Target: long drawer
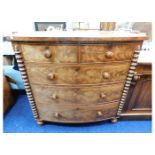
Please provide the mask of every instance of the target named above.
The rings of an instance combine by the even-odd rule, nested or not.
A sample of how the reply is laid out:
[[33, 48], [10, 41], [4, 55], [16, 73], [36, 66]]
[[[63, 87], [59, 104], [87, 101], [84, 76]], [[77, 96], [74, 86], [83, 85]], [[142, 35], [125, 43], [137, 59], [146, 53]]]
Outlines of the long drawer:
[[71, 65], [73, 66], [67, 65], [62, 65], [42, 64], [31, 64], [33, 63], [26, 64], [26, 67], [30, 82], [32, 83], [47, 84], [100, 84], [110, 82], [124, 81], [126, 78], [128, 70], [130, 64], [128, 62], [124, 62], [122, 63], [118, 63], [102, 64], [98, 64], [92, 65], [94, 64], [84, 65]]
[[75, 123], [90, 122], [99, 121], [110, 118], [115, 117], [117, 113], [117, 109], [119, 104], [118, 102], [114, 102], [107, 104], [99, 105], [81, 106], [79, 107], [78, 105], [74, 106], [70, 105], [59, 105], [47, 103], [39, 103], [38, 101], [37, 106], [39, 113], [40, 119], [44, 121], [61, 122], [66, 123], [64, 122], [71, 123]]
[[110, 101], [118, 100], [120, 99], [124, 84], [122, 83], [115, 83], [117, 84], [109, 85], [96, 86], [78, 87], [79, 86], [73, 87], [65, 87], [38, 85], [33, 84], [31, 85], [32, 89], [35, 99], [36, 102], [47, 103], [53, 104], [57, 104], [58, 105], [62, 103], [65, 104], [72, 104], [73, 106], [77, 104], [80, 105], [82, 104], [90, 106], [88, 105], [93, 104], [105, 104]]
[[129, 44], [121, 43], [123, 44], [117, 43], [112, 43], [108, 44], [93, 44], [95, 45], [87, 44], [82, 45], [76, 44], [66, 45], [61, 44], [55, 45], [33, 45], [25, 44], [21, 45], [23, 57], [24, 60], [30, 62], [35, 62], [54, 63], [75, 63], [79, 62], [83, 63], [94, 62], [103, 62], [118, 61], [131, 60], [134, 50], [138, 47], [139, 43], [127, 43]]

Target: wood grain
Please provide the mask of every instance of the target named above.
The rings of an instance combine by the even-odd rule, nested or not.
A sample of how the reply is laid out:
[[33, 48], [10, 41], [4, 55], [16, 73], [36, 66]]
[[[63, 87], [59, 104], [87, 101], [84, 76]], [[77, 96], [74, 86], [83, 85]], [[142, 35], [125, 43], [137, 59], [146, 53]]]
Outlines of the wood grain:
[[[132, 57], [135, 50], [139, 45], [139, 43], [129, 43], [125, 44], [121, 43], [123, 44], [116, 44], [98, 45], [86, 45], [80, 46], [81, 60], [82, 63], [89, 62], [103, 62], [118, 61], [131, 60]], [[110, 57], [108, 57], [108, 53], [106, 53], [110, 51], [113, 55]]]
[[21, 76], [24, 83], [25, 88], [27, 95], [32, 111], [34, 117], [37, 122], [39, 120], [39, 116], [37, 108], [35, 104], [35, 103], [32, 93], [30, 85], [27, 74], [26, 69], [25, 67], [23, 58], [21, 52], [21, 47], [20, 45], [16, 43], [12, 43], [15, 54], [16, 59], [18, 64], [19, 71], [21, 72]]
[[13, 97], [12, 92], [10, 87], [9, 82], [6, 76], [3, 75], [3, 113], [7, 112], [8, 110], [11, 106], [12, 104], [13, 106]]
[[[56, 122], [57, 122], [78, 123], [91, 122], [100, 121], [105, 119], [110, 118], [116, 115], [119, 102], [113, 102], [108, 104], [95, 105], [85, 106], [86, 105], [82, 106], [79, 107], [78, 105], [74, 106], [70, 105], [62, 105], [46, 103], [38, 103], [38, 108], [40, 115], [41, 120]], [[100, 115], [99, 116], [99, 111], [102, 114]]]
[[[64, 104], [72, 104], [74, 107], [74, 104], [83, 105], [97, 104], [103, 104], [109, 102], [109, 101], [118, 100], [120, 99], [124, 84], [122, 83], [115, 83], [117, 84], [101, 86], [77, 87], [79, 86], [73, 87], [66, 87], [43, 85], [37, 85], [33, 84], [31, 85], [33, 93], [35, 97], [35, 101], [37, 102], [48, 103], [54, 104], [54, 103], [59, 105], [59, 104], [63, 103]], [[42, 94], [44, 95], [39, 95]]]
[[[100, 62], [119, 61], [129, 60], [132, 58], [134, 50], [139, 46], [139, 43], [118, 44], [117, 44], [113, 43], [112, 44], [108, 44], [102, 45], [104, 44], [95, 45], [91, 45], [87, 44], [78, 46], [78, 45], [52, 45], [46, 45], [42, 46], [38, 45], [32, 45], [28, 44], [26, 45], [22, 45], [23, 56], [25, 60], [26, 61], [30, 62], [47, 63], [77, 63], [78, 61], [82, 63], [96, 62]], [[51, 52], [51, 56], [48, 58], [45, 57], [45, 53], [47, 50]], [[112, 57], [108, 57], [107, 54], [109, 51], [113, 53]], [[78, 54], [80, 54], [79, 61], [78, 58]]]
[[[22, 52], [24, 60], [30, 62], [37, 62], [42, 63], [40, 62], [55, 63], [77, 63], [78, 61], [78, 46], [76, 45], [58, 45], [56, 46], [52, 45], [53, 46], [45, 45], [44, 46], [38, 45], [32, 45], [26, 44], [28, 45], [23, 44], [25, 45], [22, 45]], [[51, 57], [47, 58], [44, 55], [47, 50], [50, 52], [51, 52]]]
[[125, 33], [115, 32], [90, 32], [84, 33], [60, 32], [42, 33], [38, 33], [22, 35], [18, 34], [12, 36], [11, 40], [15, 51], [18, 64], [24, 83], [29, 101], [35, 118], [39, 125], [46, 121], [68, 123], [77, 123], [94, 122], [108, 119], [112, 119], [114, 123], [121, 112], [128, 92], [137, 62], [139, 50], [138, 50], [143, 40], [148, 38], [145, 34], [123, 32]]
[[[138, 118], [138, 119], [141, 118], [145, 119], [146, 118], [151, 118], [152, 104], [152, 67], [151, 63], [146, 63], [148, 64], [143, 63], [139, 63], [136, 69], [136, 75], [140, 77], [136, 80], [133, 77], [132, 83], [133, 83], [130, 87], [129, 91], [125, 104], [123, 108], [122, 117], [135, 119]], [[145, 116], [147, 115], [148, 117]]]
[[136, 73], [141, 77], [136, 81], [135, 82], [133, 78], [133, 85], [130, 86], [130, 90], [128, 95], [131, 95], [127, 97], [127, 102], [124, 107], [124, 111], [129, 111], [141, 109], [151, 109], [152, 107], [152, 86], [151, 69], [151, 65], [139, 64], [137, 68], [136, 69]]
[[[103, 83], [120, 81], [124, 81], [126, 78], [128, 70], [130, 64], [128, 62], [124, 62], [124, 63], [101, 64], [91, 65], [93, 64], [87, 65], [71, 65], [73, 66], [67, 65], [56, 66], [51, 64], [27, 64], [26, 66], [27, 72], [29, 76], [29, 81], [30, 79], [31, 83], [51, 84], [96, 84]], [[50, 79], [48, 75], [52, 73], [55, 77], [52, 79]], [[104, 73], [108, 73], [109, 74], [109, 78], [105, 77], [104, 74]]]

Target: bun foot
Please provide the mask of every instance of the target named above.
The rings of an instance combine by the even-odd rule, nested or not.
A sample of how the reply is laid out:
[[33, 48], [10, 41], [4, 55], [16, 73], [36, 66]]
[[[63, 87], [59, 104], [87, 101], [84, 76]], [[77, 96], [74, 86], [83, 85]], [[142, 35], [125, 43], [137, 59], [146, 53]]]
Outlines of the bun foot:
[[113, 123], [115, 123], [119, 120], [116, 118], [117, 117], [111, 119], [112, 124]]
[[44, 122], [40, 120], [37, 120], [37, 124], [41, 126], [45, 123]]

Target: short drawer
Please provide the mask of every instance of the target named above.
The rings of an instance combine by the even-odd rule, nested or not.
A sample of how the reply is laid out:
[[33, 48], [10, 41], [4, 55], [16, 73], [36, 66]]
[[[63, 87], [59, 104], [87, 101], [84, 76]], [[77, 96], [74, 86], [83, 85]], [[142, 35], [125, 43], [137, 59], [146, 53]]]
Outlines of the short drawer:
[[75, 63], [77, 62], [78, 54], [78, 46], [74, 45], [53, 45], [51, 46], [47, 45], [41, 46], [43, 45], [21, 45], [23, 57], [24, 60], [30, 62], [37, 62], [54, 63]]
[[135, 43], [129, 43], [127, 44], [106, 44], [100, 45], [102, 44], [96, 45], [81, 45], [80, 48], [80, 61], [81, 63], [96, 62], [103, 62], [114, 61], [118, 61], [131, 60], [132, 57], [134, 52], [138, 47], [139, 44]]
[[46, 103], [48, 104], [41, 103], [37, 103], [40, 119], [46, 121], [58, 122], [75, 123], [90, 122], [99, 121], [110, 118], [114, 117], [117, 115], [117, 111], [119, 103], [117, 102], [113, 102], [108, 104], [103, 105], [99, 105], [95, 106], [94, 105], [90, 106], [81, 106], [79, 107], [78, 105], [74, 106], [70, 105], [63, 105], [57, 104], [59, 105], [54, 104]]
[[108, 85], [97, 86], [77, 87], [66, 87], [50, 86], [38, 85], [32, 84], [32, 90], [35, 97], [35, 100], [38, 102], [54, 104], [58, 104], [62, 103], [67, 104], [72, 104], [74, 105], [79, 104], [84, 104], [89, 106], [91, 104], [103, 104], [109, 102], [109, 101], [120, 100], [124, 84], [125, 83], [116, 83], [118, 84]]
[[95, 84], [111, 82], [124, 81], [126, 78], [129, 66], [129, 63], [112, 63], [110, 64], [100, 64], [92, 65], [94, 64], [88, 65], [71, 65], [73, 66], [66, 65], [60, 66], [44, 64], [40, 64], [36, 65], [32, 64], [26, 64], [27, 71], [29, 78], [30, 82], [34, 83], [49, 84]]

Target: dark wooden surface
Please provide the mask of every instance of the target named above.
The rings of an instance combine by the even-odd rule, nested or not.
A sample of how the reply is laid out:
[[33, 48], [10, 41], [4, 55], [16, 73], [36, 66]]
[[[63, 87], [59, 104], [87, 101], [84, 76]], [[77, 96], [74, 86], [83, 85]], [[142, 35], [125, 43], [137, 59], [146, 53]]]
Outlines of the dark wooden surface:
[[[86, 105], [88, 106], [94, 104], [96, 105], [101, 104], [105, 104], [109, 102], [109, 101], [113, 101], [115, 100], [119, 101], [121, 94], [120, 92], [122, 91], [124, 85], [122, 84], [124, 83], [114, 83], [116, 84], [108, 85], [84, 86], [82, 87], [77, 85], [76, 87], [71, 86], [63, 87], [65, 86], [60, 86], [44, 85], [32, 84], [32, 91], [33, 91], [36, 102], [49, 103], [57, 104], [58, 105], [62, 103], [65, 104], [69, 104], [73, 106], [78, 105]], [[44, 94], [45, 95], [40, 95], [40, 94]]]
[[129, 91], [126, 102], [123, 109], [123, 113], [120, 115], [124, 118], [131, 119], [140, 119], [151, 118], [152, 104], [152, 64], [150, 63], [142, 63], [138, 64], [136, 71], [137, 72], [136, 77], [137, 78], [133, 79], [132, 84]]
[[[69, 123], [77, 123], [92, 122], [110, 119], [115, 123], [117, 120], [120, 102], [119, 101], [123, 102], [122, 95], [123, 89], [129, 88], [130, 82], [128, 75], [132, 76], [135, 64], [137, 60], [140, 47], [144, 39], [148, 39], [145, 35], [139, 34], [128, 34], [130, 33], [120, 34], [109, 32], [106, 35], [104, 31], [102, 33], [75, 33], [71, 35], [70, 33], [59, 33], [55, 36], [51, 33], [42, 33], [45, 35], [41, 37], [40, 33], [35, 36], [22, 36], [14, 37], [12, 40], [15, 51], [18, 64], [24, 83], [34, 116], [38, 124], [41, 124], [45, 121]], [[128, 76], [127, 83], [125, 83]]]
[[110, 102], [107, 104], [94, 104], [89, 105], [83, 104], [79, 106], [79, 104], [74, 104], [74, 107], [73, 104], [58, 104], [47, 102], [49, 103], [43, 103], [37, 102], [37, 107], [39, 112], [40, 118], [44, 121], [60, 122], [67, 123], [79, 123], [94, 122], [103, 120], [107, 119], [112, 118], [116, 115], [119, 102]]
[[3, 113], [6, 113], [11, 106], [12, 106], [13, 102], [13, 97], [11, 89], [10, 90], [9, 79], [5, 76], [3, 76]]
[[115, 61], [124, 61], [131, 60], [132, 57], [135, 49], [136, 50], [138, 48], [139, 44], [134, 42], [130, 43], [129, 42], [125, 43], [121, 43], [109, 42], [111, 43], [101, 44], [54, 44], [44, 45], [30, 44], [26, 44], [26, 43], [21, 46], [21, 50], [23, 51], [23, 55], [25, 62], [30, 62], [41, 63], [39, 62], [48, 63], [53, 63], [57, 64], [62, 63], [99, 63]]
[[109, 82], [110, 83], [118, 82], [122, 81], [122, 82], [126, 79], [126, 75], [127, 75], [130, 63], [128, 62], [123, 62], [125, 63], [121, 63], [101, 64], [97, 64], [77, 65], [62, 65], [42, 64], [27, 64], [26, 69], [27, 67], [27, 74], [28, 72], [30, 82], [34, 83], [51, 84], [58, 84], [62, 85], [67, 84], [100, 84]]

